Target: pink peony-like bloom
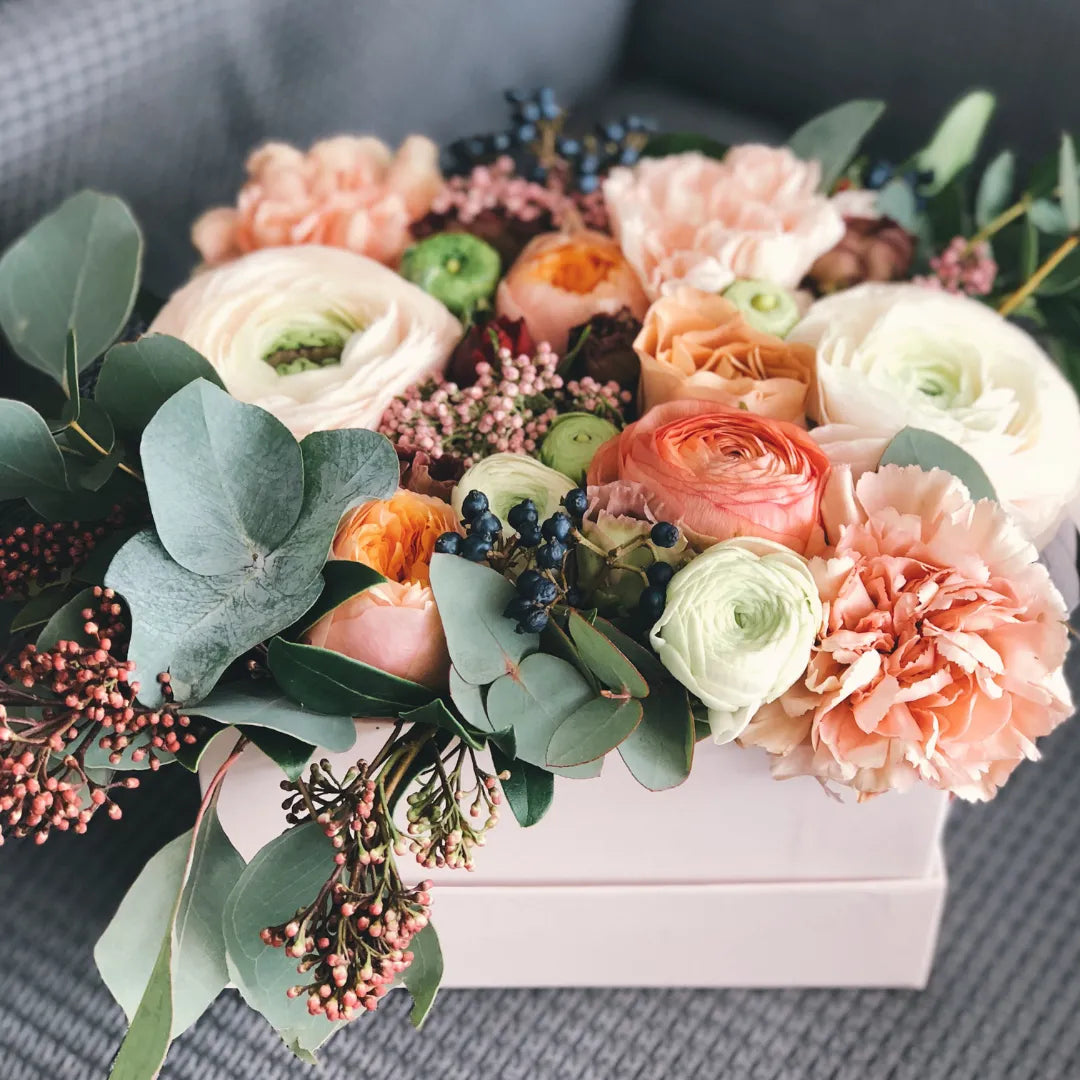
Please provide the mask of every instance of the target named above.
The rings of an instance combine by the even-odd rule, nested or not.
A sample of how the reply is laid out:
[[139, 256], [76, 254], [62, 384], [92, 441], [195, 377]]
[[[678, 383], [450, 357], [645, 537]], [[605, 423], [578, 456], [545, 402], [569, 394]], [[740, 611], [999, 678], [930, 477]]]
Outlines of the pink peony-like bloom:
[[[788, 422], [773, 420], [707, 401], [677, 400], [655, 407], [597, 450], [588, 471], [589, 494], [612, 513], [628, 513], [618, 506], [643, 497], [651, 514], [681, 526], [694, 546], [701, 547], [736, 536], [760, 536], [785, 545], [802, 554], [820, 545], [819, 503], [829, 468], [828, 459], [804, 430]], [[610, 484], [619, 485], [609, 491], [594, 490]]]
[[306, 154], [284, 143], [269, 143], [253, 152], [247, 160], [248, 179], [240, 191], [236, 206], [211, 209], [197, 220], [192, 231], [193, 242], [207, 264], [216, 265], [260, 248], [308, 244], [342, 247], [393, 266], [410, 242], [409, 225], [426, 214], [443, 186], [436, 144], [422, 136], [409, 136], [394, 153], [377, 137], [340, 136], [315, 143]]
[[682, 281], [708, 292], [720, 292], [737, 277], [766, 280], [783, 287], [796, 287], [817, 258], [840, 242], [845, 230], [840, 211], [830, 200], [817, 192], [821, 169], [816, 162], [802, 162], [787, 149], [750, 145], [733, 147], [720, 162], [695, 152], [645, 159], [631, 168], [613, 168], [603, 187], [614, 235], [653, 300], [669, 282]]
[[772, 770], [777, 777], [809, 774], [852, 786], [863, 796], [908, 787], [918, 779], [972, 801], [990, 799], [1022, 760], [1038, 758], [1036, 742], [1069, 716], [1072, 708], [1062, 669], [1067, 647], [1066, 608], [1034, 548], [993, 500], [971, 501], [962, 481], [942, 470], [887, 466], [854, 482], [849, 467], [835, 469], [822, 509], [832, 549], [810, 562], [823, 602], [823, 621], [805, 676], [776, 701], [760, 709], [740, 741], [764, 748], [776, 756]]
[[450, 663], [443, 627], [431, 588], [413, 581], [385, 581], [369, 588], [324, 616], [307, 634], [307, 643], [338, 652], [389, 673], [437, 689], [445, 687], [448, 678]]
[[638, 320], [644, 316], [648, 303], [634, 272], [617, 245], [607, 235], [587, 230], [573, 232], [546, 233], [533, 239], [522, 252], [498, 287], [495, 304], [499, 315], [508, 319], [523, 319], [533, 340], [548, 342], [557, 353], [565, 351], [571, 329], [600, 314], [613, 316], [626, 307]]

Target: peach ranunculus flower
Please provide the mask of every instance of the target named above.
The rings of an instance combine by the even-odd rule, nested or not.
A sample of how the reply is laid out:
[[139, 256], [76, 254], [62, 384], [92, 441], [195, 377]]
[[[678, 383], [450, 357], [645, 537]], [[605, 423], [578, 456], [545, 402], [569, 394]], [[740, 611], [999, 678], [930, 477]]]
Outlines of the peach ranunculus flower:
[[821, 545], [819, 505], [829, 468], [828, 459], [802, 428], [710, 402], [682, 400], [655, 407], [600, 448], [588, 469], [589, 494], [604, 502], [604, 492], [592, 490], [605, 484], [638, 484], [645, 491], [651, 514], [679, 525], [699, 548], [736, 536], [758, 536], [781, 543], [803, 554]]
[[438, 498], [401, 489], [388, 499], [368, 502], [349, 512], [339, 525], [332, 547], [332, 557], [364, 563], [393, 581], [418, 583], [425, 586], [430, 584], [429, 567], [436, 539], [443, 533], [457, 530], [457, 515], [449, 504]]
[[1035, 550], [999, 505], [990, 500], [972, 502], [962, 481], [942, 470], [887, 466], [852, 483], [851, 469], [843, 465], [834, 472], [823, 510], [831, 549], [810, 563], [823, 601], [824, 617], [805, 676], [776, 701], [761, 709], [741, 737], [743, 744], [763, 747], [776, 756], [772, 772], [780, 778], [807, 773], [854, 787], [862, 796], [908, 787], [918, 779], [972, 801], [990, 799], [1021, 760], [1038, 758], [1036, 742], [1070, 715], [1072, 708], [1062, 669], [1068, 643], [1065, 605]]
[[682, 285], [651, 304], [634, 346], [641, 363], [639, 394], [642, 411], [677, 398], [713, 401], [777, 419], [805, 425], [805, 402], [813, 376], [816, 352], [806, 344], [793, 344], [752, 327], [735, 305], [725, 298]]
[[720, 292], [736, 278], [754, 278], [791, 288], [797, 286], [816, 259], [839, 243], [846, 230], [840, 212], [830, 200], [817, 192], [821, 171], [818, 163], [801, 161], [787, 148], [748, 145], [733, 147], [720, 162], [696, 152], [644, 159], [634, 166], [613, 168], [602, 188], [616, 238], [652, 300], [671, 282], [682, 281], [709, 292]]
[[307, 643], [336, 651], [395, 675], [436, 688], [445, 687], [450, 663], [443, 629], [430, 584], [430, 562], [438, 535], [457, 528], [457, 517], [452, 508], [440, 499], [400, 489], [390, 499], [368, 502], [348, 513], [340, 524], [332, 546], [332, 558], [362, 562], [383, 574], [388, 580], [368, 588], [324, 616], [308, 633]]
[[410, 242], [409, 225], [426, 214], [444, 184], [438, 165], [438, 147], [423, 136], [409, 136], [394, 154], [380, 139], [345, 135], [316, 142], [306, 154], [288, 144], [271, 142], [254, 151], [247, 160], [248, 179], [239, 194], [236, 206], [211, 209], [197, 220], [192, 231], [193, 242], [207, 264], [216, 265], [260, 248], [307, 244], [342, 247], [393, 266]]
[[644, 315], [649, 303], [634, 273], [617, 245], [607, 235], [587, 230], [543, 234], [533, 239], [522, 252], [500, 284], [496, 296], [497, 314], [510, 319], [523, 319], [534, 342], [547, 341], [557, 353], [563, 352], [567, 344], [570, 330], [596, 315], [614, 315], [627, 307], [638, 320]]

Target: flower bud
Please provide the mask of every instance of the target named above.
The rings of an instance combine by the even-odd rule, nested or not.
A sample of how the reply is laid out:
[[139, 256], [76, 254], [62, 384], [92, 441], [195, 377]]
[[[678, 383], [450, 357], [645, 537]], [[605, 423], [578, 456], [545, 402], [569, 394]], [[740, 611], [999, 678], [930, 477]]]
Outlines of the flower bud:
[[757, 330], [782, 338], [796, 325], [800, 317], [799, 305], [791, 292], [765, 281], [748, 279], [741, 279], [732, 284], [723, 294], [726, 299], [740, 309], [745, 320]]
[[483, 459], [468, 469], [455, 487], [452, 496], [452, 505], [460, 517], [464, 499], [472, 489], [482, 491], [488, 498], [490, 510], [499, 518], [505, 531], [514, 532], [508, 521], [509, 512], [512, 507], [529, 498], [535, 503], [540, 520], [544, 520], [559, 509], [562, 498], [575, 485], [568, 477], [532, 458], [512, 453], [498, 453]]
[[572, 412], [561, 415], [552, 423], [540, 447], [539, 457], [542, 463], [569, 477], [578, 484], [583, 483], [590, 462], [601, 445], [618, 434], [618, 430], [610, 421], [586, 412]]

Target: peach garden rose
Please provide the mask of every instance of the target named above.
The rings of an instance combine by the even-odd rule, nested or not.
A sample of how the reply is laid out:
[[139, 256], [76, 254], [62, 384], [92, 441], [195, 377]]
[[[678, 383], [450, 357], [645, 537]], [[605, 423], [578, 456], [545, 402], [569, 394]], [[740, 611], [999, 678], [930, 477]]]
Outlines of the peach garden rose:
[[774, 755], [773, 772], [779, 778], [806, 773], [854, 787], [862, 796], [906, 787], [920, 780], [969, 800], [989, 800], [1021, 761], [1038, 757], [1036, 742], [1071, 715], [1072, 707], [1062, 668], [1068, 644], [1065, 605], [1033, 547], [993, 500], [971, 501], [962, 482], [943, 470], [888, 466], [853, 483], [850, 468], [837, 469], [824, 507], [830, 549], [810, 563], [825, 610], [805, 675], [778, 700], [761, 708], [742, 736], [743, 744], [762, 747]]

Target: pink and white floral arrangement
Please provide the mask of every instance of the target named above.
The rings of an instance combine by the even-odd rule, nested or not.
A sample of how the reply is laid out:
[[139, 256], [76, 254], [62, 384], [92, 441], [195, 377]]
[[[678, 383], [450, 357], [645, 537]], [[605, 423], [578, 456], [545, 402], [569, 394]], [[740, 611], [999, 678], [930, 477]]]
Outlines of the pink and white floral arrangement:
[[[658, 135], [634, 116], [575, 137], [549, 90], [511, 94], [512, 130], [458, 141], [445, 152], [413, 135], [394, 153], [376, 138], [335, 137], [303, 150], [272, 143], [253, 153], [235, 206], [209, 210], [193, 226], [200, 269], [155, 312], [139, 287], [142, 235], [119, 199], [83, 192], [31, 229], [0, 259], [0, 322], [11, 348], [0, 407], [2, 670], [0, 677], [0, 839], [84, 831], [99, 808], [118, 818], [127, 791], [170, 763], [195, 770], [211, 740], [228, 746], [192, 828], [151, 860], [96, 950], [103, 976], [132, 1021], [112, 1076], [156, 1077], [171, 1043], [231, 982], [302, 1057], [400, 983], [423, 1020], [442, 973], [429, 884], [404, 866], [469, 868], [505, 803], [523, 827], [541, 820], [559, 776], [595, 778], [612, 752], [650, 790], [682, 783], [700, 738], [768, 751], [776, 778], [810, 775], [868, 798], [925, 783], [970, 800], [988, 800], [1073, 708], [1063, 674], [1068, 609], [1038, 557], [1080, 493], [1080, 410], [1072, 386], [1080, 369], [1080, 179], [1071, 138], [1021, 186], [1008, 151], [974, 171], [993, 98], [979, 91], [958, 102], [927, 146], [896, 166], [857, 155], [883, 106], [853, 101], [803, 126], [784, 147], [722, 146], [700, 135]], [[245, 866], [215, 816], [221, 781], [250, 743], [282, 768], [282, 834]], [[339, 776], [316, 751], [344, 753], [373, 718], [391, 732], [381, 750]]]

